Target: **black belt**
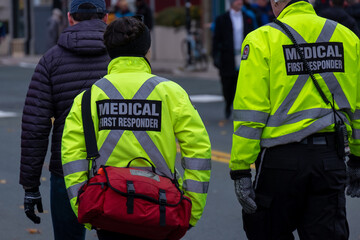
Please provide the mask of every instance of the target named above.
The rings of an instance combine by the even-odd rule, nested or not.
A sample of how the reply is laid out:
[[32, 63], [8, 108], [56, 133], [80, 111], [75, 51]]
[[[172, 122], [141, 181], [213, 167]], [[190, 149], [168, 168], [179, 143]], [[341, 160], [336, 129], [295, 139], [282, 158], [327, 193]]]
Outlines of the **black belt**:
[[317, 133], [307, 137], [300, 141], [300, 144], [317, 145], [330, 145], [334, 144], [335, 138], [335, 133]]

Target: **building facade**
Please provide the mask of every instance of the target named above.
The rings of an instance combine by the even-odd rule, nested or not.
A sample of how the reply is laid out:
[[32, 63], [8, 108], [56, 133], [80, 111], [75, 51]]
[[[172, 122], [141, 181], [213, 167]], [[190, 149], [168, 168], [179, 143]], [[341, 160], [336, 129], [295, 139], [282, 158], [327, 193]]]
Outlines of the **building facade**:
[[[0, 55], [13, 55], [17, 56], [30, 55], [38, 55], [42, 54], [46, 51], [45, 47], [46, 35], [46, 24], [47, 20], [51, 15], [52, 8], [56, 7], [61, 8], [64, 13], [64, 17], [66, 20], [66, 13], [71, 0], [0, 0], [0, 21], [3, 22], [6, 27], [7, 35], [6, 39], [0, 44]], [[224, 12], [228, 5], [228, 0], [146, 0], [151, 9], [156, 13], [168, 7], [177, 6], [185, 6], [186, 2], [191, 2], [192, 5], [202, 6], [205, 23], [213, 21], [216, 16]], [[109, 7], [117, 2], [117, 0], [106, 0], [108, 7]], [[135, 0], [128, 0], [130, 6], [134, 8]]]

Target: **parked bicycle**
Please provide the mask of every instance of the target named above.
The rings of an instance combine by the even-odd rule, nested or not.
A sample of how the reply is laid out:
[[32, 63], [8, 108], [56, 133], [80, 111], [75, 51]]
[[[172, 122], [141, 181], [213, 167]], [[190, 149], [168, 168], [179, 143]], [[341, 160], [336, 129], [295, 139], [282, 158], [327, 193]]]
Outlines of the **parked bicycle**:
[[186, 38], [181, 42], [181, 50], [184, 58], [186, 62], [185, 63], [185, 69], [191, 70], [195, 70], [206, 71], [208, 68], [208, 57], [205, 49], [202, 43], [202, 37], [201, 30], [197, 28], [194, 31], [190, 31], [190, 35], [189, 33]]

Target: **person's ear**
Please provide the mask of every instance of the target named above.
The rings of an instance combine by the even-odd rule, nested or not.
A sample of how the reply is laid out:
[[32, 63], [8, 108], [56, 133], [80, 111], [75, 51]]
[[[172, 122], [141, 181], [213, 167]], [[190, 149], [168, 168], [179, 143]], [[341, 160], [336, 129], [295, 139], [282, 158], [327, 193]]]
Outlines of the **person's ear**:
[[108, 15], [110, 14], [107, 13], [102, 20], [106, 23], [107, 23], [108, 19]]
[[69, 11], [67, 14], [69, 25], [72, 26], [75, 24], [75, 21], [71, 15]]
[[150, 47], [147, 53], [146, 53], [145, 57], [150, 63], [151, 57], [151, 50]]

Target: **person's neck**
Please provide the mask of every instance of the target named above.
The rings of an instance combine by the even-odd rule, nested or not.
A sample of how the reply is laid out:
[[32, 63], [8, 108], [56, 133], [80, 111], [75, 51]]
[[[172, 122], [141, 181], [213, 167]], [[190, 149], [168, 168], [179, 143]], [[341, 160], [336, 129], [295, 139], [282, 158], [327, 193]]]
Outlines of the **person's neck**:
[[231, 8], [232, 11], [236, 13], [237, 13], [241, 12], [241, 8], [237, 10], [238, 9]]

